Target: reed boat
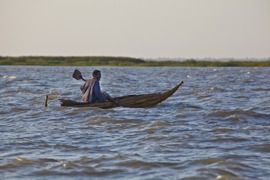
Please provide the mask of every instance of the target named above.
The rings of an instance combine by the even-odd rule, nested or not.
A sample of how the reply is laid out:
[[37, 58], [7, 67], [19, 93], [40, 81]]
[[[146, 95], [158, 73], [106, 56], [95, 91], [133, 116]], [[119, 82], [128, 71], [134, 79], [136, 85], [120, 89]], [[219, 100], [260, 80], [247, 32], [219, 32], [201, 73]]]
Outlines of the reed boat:
[[60, 99], [59, 99], [61, 103], [61, 106], [78, 107], [95, 107], [99, 108], [106, 109], [117, 107], [139, 108], [151, 107], [156, 105], [167, 99], [169, 97], [175, 93], [184, 82], [182, 81], [179, 83], [174, 87], [165, 92], [161, 93], [144, 94], [138, 95], [130, 95], [112, 98], [112, 101], [100, 102], [92, 103], [78, 102], [70, 100]]

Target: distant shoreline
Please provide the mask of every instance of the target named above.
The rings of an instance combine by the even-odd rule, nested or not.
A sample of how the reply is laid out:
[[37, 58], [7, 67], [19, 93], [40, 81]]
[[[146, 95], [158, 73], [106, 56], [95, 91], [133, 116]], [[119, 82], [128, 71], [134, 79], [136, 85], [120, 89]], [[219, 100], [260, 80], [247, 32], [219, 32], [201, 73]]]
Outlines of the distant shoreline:
[[189, 59], [181, 61], [164, 60], [160, 61], [148, 60], [144, 60], [136, 58], [126, 57], [89, 56], [72, 56], [68, 57], [62, 56], [24, 56], [18, 57], [0, 56], [0, 65], [25, 65], [48, 66], [168, 66], [191, 67], [270, 67], [270, 59], [263, 61], [248, 61], [233, 60], [227, 61], [220, 61], [212, 59], [213, 60], [201, 60]]

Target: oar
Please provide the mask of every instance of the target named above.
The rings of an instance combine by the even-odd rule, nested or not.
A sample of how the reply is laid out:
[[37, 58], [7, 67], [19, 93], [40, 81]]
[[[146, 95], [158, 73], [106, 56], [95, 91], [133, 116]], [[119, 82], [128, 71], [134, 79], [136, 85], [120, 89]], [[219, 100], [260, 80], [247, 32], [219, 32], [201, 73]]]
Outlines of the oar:
[[74, 78], [77, 80], [81, 80], [86, 81], [82, 76], [81, 72], [77, 69], [76, 68], [72, 76]]
[[[73, 75], [71, 76], [77, 80], [81, 80], [86, 81], [82, 76], [81, 72], [77, 69], [75, 69]], [[118, 106], [120, 106], [118, 103], [109, 96], [109, 100]]]

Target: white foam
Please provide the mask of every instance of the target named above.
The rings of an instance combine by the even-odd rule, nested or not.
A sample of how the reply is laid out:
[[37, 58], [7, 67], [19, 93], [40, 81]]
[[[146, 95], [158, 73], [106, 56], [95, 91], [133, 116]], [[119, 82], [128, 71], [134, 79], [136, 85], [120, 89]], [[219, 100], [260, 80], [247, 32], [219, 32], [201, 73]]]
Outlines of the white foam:
[[8, 79], [14, 79], [18, 77], [14, 76], [3, 76], [3, 78]]

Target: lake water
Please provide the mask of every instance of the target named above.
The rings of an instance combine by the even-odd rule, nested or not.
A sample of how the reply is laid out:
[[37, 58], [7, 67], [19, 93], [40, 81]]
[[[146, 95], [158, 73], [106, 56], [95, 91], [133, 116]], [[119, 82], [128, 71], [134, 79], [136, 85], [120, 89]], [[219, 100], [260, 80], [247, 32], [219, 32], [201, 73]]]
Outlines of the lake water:
[[[269, 179], [270, 175], [270, 68], [209, 67], [52, 67], [30, 66], [0, 66], [0, 173], [1, 179], [137, 179], [217, 179], [221, 180], [234, 179]], [[85, 78], [89, 78], [92, 70], [97, 69], [102, 70], [101, 88], [113, 96], [162, 92], [173, 87], [183, 79], [184, 84], [177, 92], [161, 104], [151, 108], [126, 108], [120, 107], [106, 110], [95, 108], [83, 108], [61, 107], [58, 99], [63, 98], [81, 101], [81, 93], [79, 89], [83, 82], [72, 79], [72, 74], [75, 68], [80, 70]], [[44, 107], [45, 94], [49, 94], [48, 107]]]

